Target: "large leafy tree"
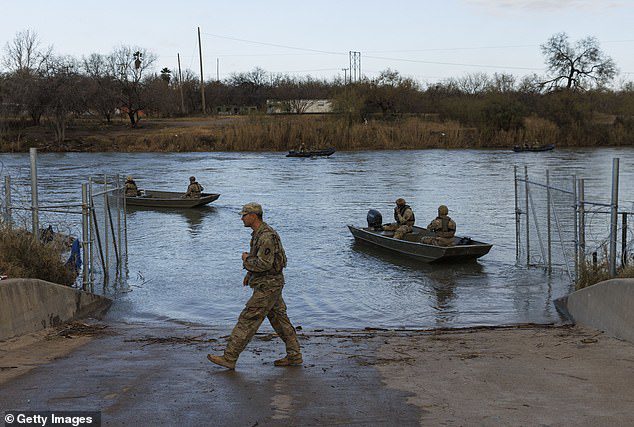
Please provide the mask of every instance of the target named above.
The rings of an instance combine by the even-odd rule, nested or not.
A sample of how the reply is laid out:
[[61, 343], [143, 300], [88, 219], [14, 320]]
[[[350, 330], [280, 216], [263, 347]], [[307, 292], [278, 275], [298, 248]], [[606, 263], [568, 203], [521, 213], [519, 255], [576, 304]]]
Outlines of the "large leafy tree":
[[589, 37], [570, 43], [567, 33], [559, 33], [554, 35], [540, 47], [545, 58], [551, 78], [541, 83], [545, 88], [552, 89], [562, 88], [571, 89], [588, 89], [602, 86], [610, 82], [616, 75], [617, 69], [613, 60], [600, 49], [597, 39], [593, 37]]

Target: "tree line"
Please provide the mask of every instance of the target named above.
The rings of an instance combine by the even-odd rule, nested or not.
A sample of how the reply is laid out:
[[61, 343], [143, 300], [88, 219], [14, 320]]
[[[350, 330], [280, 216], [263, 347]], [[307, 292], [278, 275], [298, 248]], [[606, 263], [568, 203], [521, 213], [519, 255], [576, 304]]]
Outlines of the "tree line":
[[[423, 115], [438, 120], [452, 120], [486, 133], [521, 129], [530, 118], [547, 121], [560, 129], [580, 134], [587, 131], [592, 124], [602, 121], [622, 128], [627, 135], [634, 133], [634, 84], [628, 81], [616, 89], [612, 84], [618, 72], [616, 65], [600, 48], [596, 39], [589, 37], [572, 43], [564, 32], [553, 36], [541, 46], [547, 67], [546, 74], [518, 78], [508, 73], [474, 73], [425, 85], [388, 68], [375, 78], [349, 83], [337, 77], [331, 80], [275, 74], [256, 67], [252, 71], [232, 74], [222, 81], [204, 82], [205, 110], [212, 113], [220, 106], [252, 106], [263, 113], [268, 99], [297, 103], [289, 110], [303, 112], [298, 100], [329, 99], [333, 101], [334, 112], [350, 121], [362, 122], [370, 119], [392, 121], [407, 116]], [[44, 116], [54, 129], [57, 141], [63, 142], [68, 121], [78, 117], [97, 117], [109, 124], [117, 114], [124, 114], [132, 127], [136, 126], [141, 113], [157, 117], [187, 116], [201, 114], [200, 78], [190, 70], [185, 70], [182, 76], [166, 67], [156, 73], [157, 57], [150, 51], [141, 47], [119, 46], [106, 55], [96, 53], [80, 58], [55, 55], [52, 48], [44, 46], [36, 33], [26, 29], [5, 45], [2, 58], [3, 70], [0, 74], [0, 135], [13, 128], [39, 125]]]

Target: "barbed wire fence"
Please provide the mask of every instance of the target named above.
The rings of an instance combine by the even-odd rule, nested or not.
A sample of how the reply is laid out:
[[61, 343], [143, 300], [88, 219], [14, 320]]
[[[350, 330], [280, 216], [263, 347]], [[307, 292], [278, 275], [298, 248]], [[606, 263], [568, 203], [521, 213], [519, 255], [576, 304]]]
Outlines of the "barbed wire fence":
[[119, 280], [125, 271], [124, 265], [127, 259], [127, 222], [124, 192], [124, 182], [118, 175], [110, 176], [88, 177], [85, 183], [81, 183], [82, 196], [80, 200], [73, 201], [68, 199], [42, 202], [39, 199], [37, 168], [37, 150], [31, 149], [31, 162], [27, 177], [26, 168], [19, 170], [14, 176], [4, 175], [4, 167], [0, 165], [0, 176], [3, 176], [3, 190], [0, 195], [0, 225], [14, 229], [25, 230], [43, 240], [52, 236], [69, 241], [67, 257], [72, 254], [72, 243], [77, 239], [80, 249], [82, 264], [75, 284], [94, 293], [95, 283], [101, 283], [105, 286], [110, 282]]
[[537, 178], [531, 178], [527, 166], [521, 171], [514, 167], [516, 242], [516, 262], [532, 267], [542, 267], [550, 271], [555, 268], [563, 269], [573, 284], [578, 282], [582, 269], [589, 265], [596, 269], [601, 266], [607, 267], [611, 277], [616, 275], [617, 270], [633, 263], [634, 245], [634, 202], [626, 200], [618, 202], [618, 159], [613, 160], [612, 198], [608, 200], [586, 198], [585, 193], [587, 180], [576, 176], [552, 175], [547, 170]]

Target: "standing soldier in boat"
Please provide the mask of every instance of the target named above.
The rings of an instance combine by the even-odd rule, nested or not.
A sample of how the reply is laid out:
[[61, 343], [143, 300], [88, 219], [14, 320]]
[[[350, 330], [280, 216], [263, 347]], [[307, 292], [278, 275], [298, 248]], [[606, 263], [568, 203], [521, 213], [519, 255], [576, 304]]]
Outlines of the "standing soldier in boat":
[[204, 189], [203, 188], [197, 181], [196, 183], [196, 178], [193, 176], [189, 177], [190, 183], [184, 196], [182, 197], [187, 198], [200, 198]]
[[255, 334], [264, 319], [268, 318], [271, 325], [286, 345], [286, 356], [274, 362], [274, 366], [299, 366], [303, 364], [302, 356], [296, 332], [287, 315], [287, 308], [282, 296], [282, 291], [284, 284], [283, 270], [286, 265], [287, 259], [279, 235], [267, 224], [262, 219], [263, 213], [261, 205], [257, 203], [249, 203], [244, 205], [240, 213], [244, 227], [249, 227], [253, 230], [250, 245], [250, 252], [242, 252], [243, 267], [247, 272], [243, 281], [244, 286], [249, 286], [253, 289], [253, 293], [239, 317], [238, 321], [231, 334], [223, 356], [207, 354], [208, 361], [229, 369], [234, 369], [239, 356]]
[[393, 238], [404, 240], [405, 235], [412, 232], [415, 221], [415, 216], [410, 206], [406, 204], [406, 201], [402, 198], [396, 199], [396, 206], [394, 210], [394, 218], [396, 222], [383, 226], [383, 230], [390, 231], [395, 231]]
[[444, 205], [438, 206], [438, 216], [428, 225], [427, 230], [435, 232], [435, 236], [427, 236], [422, 239], [422, 243], [435, 245], [438, 246], [454, 246], [454, 237], [456, 230], [456, 224], [448, 215], [448, 207]]
[[130, 197], [136, 197], [140, 195], [141, 193], [138, 189], [138, 188], [132, 176], [128, 176], [126, 177], [125, 188], [125, 196]]

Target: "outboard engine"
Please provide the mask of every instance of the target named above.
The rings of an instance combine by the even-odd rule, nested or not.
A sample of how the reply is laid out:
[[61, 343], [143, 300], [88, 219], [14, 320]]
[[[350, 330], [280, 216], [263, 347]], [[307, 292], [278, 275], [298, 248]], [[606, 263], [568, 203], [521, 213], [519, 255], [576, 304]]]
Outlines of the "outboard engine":
[[379, 211], [374, 209], [370, 209], [367, 214], [367, 218], [368, 228], [374, 229], [377, 230], [382, 229], [382, 215]]

